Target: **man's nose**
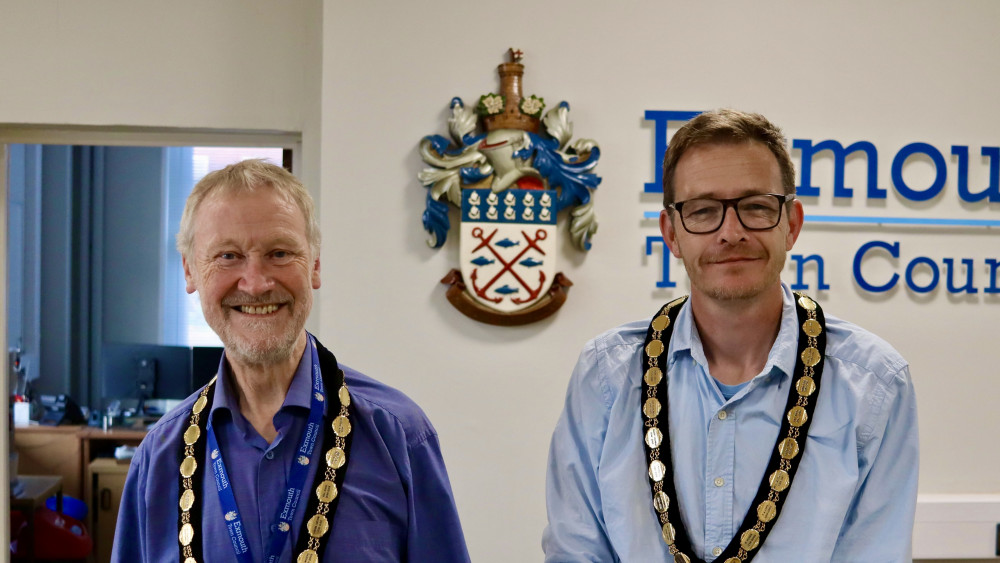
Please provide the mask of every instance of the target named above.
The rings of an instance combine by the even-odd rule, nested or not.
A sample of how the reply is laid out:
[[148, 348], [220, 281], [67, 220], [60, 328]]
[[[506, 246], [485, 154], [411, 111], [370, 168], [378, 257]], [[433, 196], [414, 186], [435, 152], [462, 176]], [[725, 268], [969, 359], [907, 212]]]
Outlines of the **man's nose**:
[[247, 258], [239, 284], [240, 290], [251, 295], [260, 295], [272, 289], [274, 283], [267, 266], [263, 257], [255, 256], [251, 256]]
[[718, 232], [720, 237], [724, 240], [731, 243], [740, 241], [746, 239], [747, 233], [745, 229], [740, 221], [736, 207], [733, 205], [724, 209], [723, 222]]

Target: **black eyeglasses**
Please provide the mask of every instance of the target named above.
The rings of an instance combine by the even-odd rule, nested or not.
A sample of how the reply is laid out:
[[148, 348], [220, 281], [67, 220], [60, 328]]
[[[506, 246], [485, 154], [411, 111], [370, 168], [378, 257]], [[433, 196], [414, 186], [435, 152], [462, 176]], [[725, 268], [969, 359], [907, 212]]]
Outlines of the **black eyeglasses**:
[[733, 207], [742, 226], [747, 230], [760, 231], [772, 229], [779, 224], [783, 205], [795, 199], [795, 194], [755, 194], [737, 198], [723, 199], [697, 198], [684, 201], [671, 203], [667, 207], [676, 211], [680, 216], [684, 229], [693, 234], [706, 234], [714, 232], [721, 228], [728, 208]]

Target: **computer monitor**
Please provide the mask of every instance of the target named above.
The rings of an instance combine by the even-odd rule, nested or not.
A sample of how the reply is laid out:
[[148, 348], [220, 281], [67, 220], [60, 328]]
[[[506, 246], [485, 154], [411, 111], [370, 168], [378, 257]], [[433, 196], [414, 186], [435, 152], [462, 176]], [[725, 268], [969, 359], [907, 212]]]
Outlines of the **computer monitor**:
[[[103, 409], [114, 400], [120, 400], [124, 408], [134, 406], [142, 399], [184, 399], [196, 389], [193, 378], [193, 353], [190, 347], [127, 343], [105, 343], [102, 348], [101, 370]], [[205, 351], [198, 356], [207, 355]]]

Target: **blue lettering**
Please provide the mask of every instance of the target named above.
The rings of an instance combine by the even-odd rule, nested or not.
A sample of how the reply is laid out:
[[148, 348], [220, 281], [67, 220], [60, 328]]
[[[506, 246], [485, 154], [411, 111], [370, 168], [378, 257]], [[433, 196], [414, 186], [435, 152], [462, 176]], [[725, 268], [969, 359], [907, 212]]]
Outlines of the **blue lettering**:
[[947, 288], [950, 293], [978, 293], [978, 289], [973, 286], [973, 259], [962, 259], [962, 263], [966, 270], [966, 281], [963, 287], [956, 287], [953, 282], [954, 268], [954, 258], [943, 258], [946, 268], [946, 282]]
[[[916, 257], [907, 266], [905, 274], [907, 286], [913, 291], [919, 293], [927, 293], [933, 290], [937, 285], [939, 280], [940, 274], [938, 267], [929, 257]], [[932, 275], [931, 282], [924, 286], [919, 286], [914, 282], [913, 275], [914, 270], [921, 264], [926, 264], [930, 269]]]
[[990, 286], [984, 289], [985, 293], [995, 294], [1000, 293], [1000, 287], [998, 287], [998, 268], [1000, 268], [1000, 260], [989, 258], [984, 260], [989, 268], [989, 274]]
[[[912, 143], [903, 147], [894, 157], [892, 165], [892, 181], [898, 193], [910, 201], [927, 201], [938, 195], [944, 189], [947, 174], [945, 160], [940, 151], [928, 143]], [[902, 171], [906, 160], [911, 156], [918, 153], [926, 155], [933, 161], [935, 168], [935, 179], [929, 188], [922, 190], [916, 190], [909, 187], [903, 178]]]
[[1000, 202], [1000, 147], [982, 147], [981, 152], [982, 156], [990, 158], [989, 183], [987, 188], [977, 193], [970, 192], [968, 182], [969, 158], [969, 146], [956, 145], [951, 147], [951, 154], [958, 157], [958, 179], [957, 183], [959, 196], [963, 201], [976, 202], [987, 198], [991, 202]]
[[648, 257], [653, 253], [653, 244], [658, 242], [661, 247], [662, 260], [661, 279], [656, 282], [656, 287], [661, 288], [672, 288], [676, 287], [676, 283], [670, 279], [670, 268], [671, 254], [669, 249], [660, 236], [646, 236], [646, 248], [645, 252]]
[[892, 258], [898, 259], [900, 246], [898, 241], [891, 244], [881, 241], [870, 241], [860, 247], [855, 256], [853, 263], [853, 271], [856, 282], [864, 290], [875, 293], [885, 292], [891, 289], [898, 283], [899, 275], [895, 272], [886, 284], [877, 286], [870, 283], [863, 277], [861, 270], [861, 266], [866, 254], [871, 250], [875, 248], [879, 248], [888, 251]]
[[663, 193], [663, 159], [667, 146], [668, 122], [673, 121], [687, 121], [702, 113], [697, 111], [672, 111], [646, 110], [644, 116], [645, 121], [653, 121], [655, 126], [654, 145], [655, 181], [651, 183], [646, 183], [644, 189], [645, 193]]
[[817, 290], [824, 290], [830, 289], [830, 285], [824, 282], [824, 260], [819, 254], [814, 254], [809, 256], [795, 255], [791, 255], [791, 259], [796, 262], [796, 283], [790, 286], [793, 291], [806, 290], [811, 287], [803, 281], [804, 273], [804, 265], [808, 262], [815, 262], [817, 267]]
[[794, 149], [798, 149], [801, 153], [800, 176], [800, 184], [796, 189], [797, 194], [801, 196], [817, 196], [821, 193], [819, 187], [811, 185], [811, 169], [815, 153], [826, 150], [833, 152], [834, 156], [834, 197], [843, 198], [849, 198], [853, 196], [853, 189], [844, 185], [844, 178], [846, 159], [847, 155], [855, 152], [862, 151], [867, 155], [867, 196], [871, 199], [886, 199], [887, 190], [877, 187], [878, 151], [870, 141], [858, 141], [845, 148], [840, 142], [833, 140], [826, 140], [814, 145], [812, 141], [807, 139], [794, 139], [792, 145]]

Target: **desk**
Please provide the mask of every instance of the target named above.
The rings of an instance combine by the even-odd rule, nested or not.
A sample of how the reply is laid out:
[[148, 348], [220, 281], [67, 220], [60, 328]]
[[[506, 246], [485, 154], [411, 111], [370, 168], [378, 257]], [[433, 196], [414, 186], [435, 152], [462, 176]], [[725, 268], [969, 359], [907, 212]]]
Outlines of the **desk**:
[[[108, 560], [120, 498], [128, 463], [121, 464], [112, 459], [115, 447], [122, 445], [137, 446], [146, 435], [146, 430], [115, 428], [105, 431], [100, 428], [81, 426], [31, 426], [15, 428], [14, 444], [19, 454], [19, 473], [57, 474], [61, 476], [63, 493], [85, 501], [89, 509], [88, 527], [95, 542], [95, 553], [100, 557], [99, 562]], [[108, 491], [98, 498], [101, 491]]]
[[19, 472], [24, 474], [59, 475], [63, 476], [63, 493], [80, 499], [91, 505], [91, 484], [90, 462], [95, 458], [113, 456], [114, 448], [120, 445], [137, 446], [146, 434], [145, 430], [116, 428], [105, 431], [99, 428], [75, 425], [67, 426], [33, 426], [15, 428], [14, 447], [19, 453]]
[[62, 484], [63, 478], [59, 476], [41, 475], [19, 475], [18, 480], [25, 486], [21, 494], [10, 499], [10, 509], [19, 510], [25, 513], [28, 530], [28, 544], [26, 550], [29, 556], [29, 561], [34, 561], [34, 545], [35, 541], [34, 516], [36, 509], [44, 507], [46, 499], [55, 494], [57, 498], [57, 512], [62, 512]]

